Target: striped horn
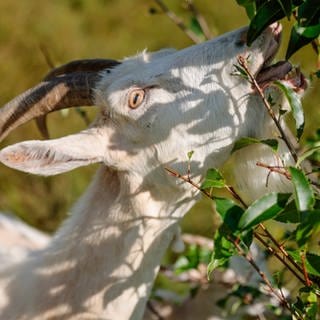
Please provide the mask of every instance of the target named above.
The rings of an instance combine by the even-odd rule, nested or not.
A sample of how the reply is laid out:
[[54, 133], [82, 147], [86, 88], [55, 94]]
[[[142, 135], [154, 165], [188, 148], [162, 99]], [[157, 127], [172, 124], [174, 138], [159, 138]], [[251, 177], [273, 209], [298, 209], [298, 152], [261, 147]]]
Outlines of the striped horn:
[[67, 108], [82, 106], [94, 106], [94, 100], [93, 91], [100, 78], [99, 71], [114, 67], [120, 63], [114, 60], [94, 59], [91, 60], [82, 60], [74, 61], [60, 67], [54, 69], [46, 76], [42, 82], [13, 99], [0, 109], [0, 141], [7, 136], [9, 132], [28, 121], [45, 115], [51, 112]]

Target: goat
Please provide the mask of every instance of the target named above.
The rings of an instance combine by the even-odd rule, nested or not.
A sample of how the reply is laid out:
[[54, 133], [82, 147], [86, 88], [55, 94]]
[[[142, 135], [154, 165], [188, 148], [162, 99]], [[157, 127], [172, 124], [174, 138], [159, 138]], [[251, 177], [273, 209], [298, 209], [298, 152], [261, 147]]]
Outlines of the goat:
[[[73, 209], [73, 213], [58, 231], [48, 247], [33, 254], [23, 261], [1, 271], [0, 276], [0, 317], [7, 320], [40, 319], [141, 319], [162, 257], [177, 229], [179, 221], [200, 197], [197, 190], [167, 174], [164, 167], [169, 167], [179, 172], [185, 172], [188, 164], [187, 152], [194, 151], [190, 164], [192, 180], [199, 184], [209, 167], [221, 167], [229, 157], [235, 141], [244, 136], [263, 138], [275, 137], [273, 124], [255, 91], [247, 81], [233, 74], [238, 55], [245, 57], [252, 73], [265, 82], [272, 79], [281, 79], [295, 84], [297, 90], [304, 87], [305, 81], [301, 74], [287, 75], [291, 68], [289, 61], [269, 66], [280, 45], [281, 25], [275, 24], [264, 31], [249, 49], [245, 43], [247, 28], [239, 29], [212, 40], [179, 51], [163, 50], [153, 53], [145, 52], [122, 61], [106, 60], [77, 61], [53, 70], [41, 83], [11, 101], [0, 110], [0, 140], [17, 127], [30, 120], [60, 109], [77, 106], [100, 106], [99, 114], [89, 128], [79, 133], [53, 140], [21, 142], [0, 150], [0, 161], [9, 167], [34, 174], [53, 175], [94, 163], [102, 163], [88, 189]], [[255, 199], [269, 189], [284, 189], [288, 187], [284, 179], [278, 176], [271, 177], [269, 184], [265, 186], [266, 171], [253, 165], [258, 160], [274, 163], [278, 160], [267, 147], [258, 145], [239, 151], [238, 155], [250, 160], [242, 164], [236, 179], [247, 199]], [[282, 98], [275, 90], [269, 89], [275, 95], [276, 109], [282, 102]], [[283, 154], [289, 154], [284, 146]]]

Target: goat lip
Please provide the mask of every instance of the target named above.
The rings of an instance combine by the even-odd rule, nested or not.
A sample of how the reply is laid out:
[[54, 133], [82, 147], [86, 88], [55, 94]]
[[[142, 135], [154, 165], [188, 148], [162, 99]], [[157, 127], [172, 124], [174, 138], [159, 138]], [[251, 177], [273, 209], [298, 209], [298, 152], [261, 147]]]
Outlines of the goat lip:
[[256, 78], [257, 83], [260, 85], [264, 83], [282, 79], [292, 70], [292, 66], [289, 62], [285, 61], [281, 61], [271, 65], [269, 65], [261, 69], [257, 75]]
[[265, 59], [263, 64], [256, 74], [255, 78], [260, 87], [263, 89], [267, 86], [274, 81], [279, 80], [287, 85], [297, 92], [303, 92], [307, 87], [308, 83], [306, 79], [298, 67], [293, 67], [290, 62], [286, 61], [280, 61], [276, 63], [271, 65], [272, 61], [276, 55], [280, 46], [282, 35], [282, 25], [279, 23], [273, 23], [270, 27], [272, 34], [272, 39], [266, 52], [265, 53]]
[[265, 67], [261, 70], [259, 72], [256, 77], [257, 82], [261, 88], [264, 88], [274, 81], [279, 80], [285, 83], [295, 91], [298, 92], [304, 91], [307, 87], [307, 82], [304, 76], [301, 72], [299, 67], [293, 67], [290, 62], [286, 61], [281, 61], [272, 65]]

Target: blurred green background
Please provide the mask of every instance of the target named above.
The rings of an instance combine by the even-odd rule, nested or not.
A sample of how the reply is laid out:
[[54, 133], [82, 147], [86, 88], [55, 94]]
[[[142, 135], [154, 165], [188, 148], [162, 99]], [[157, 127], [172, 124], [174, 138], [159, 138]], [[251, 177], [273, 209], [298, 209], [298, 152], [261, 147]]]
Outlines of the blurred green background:
[[[48, 59], [57, 65], [76, 59], [101, 57], [118, 59], [135, 54], [146, 48], [151, 51], [168, 47], [183, 48], [193, 43], [164, 14], [150, 14], [150, 8], [158, 8], [154, 0], [18, 0], [0, 0], [0, 106], [16, 95], [37, 83], [49, 70]], [[78, 169], [66, 174], [47, 178], [28, 175], [0, 166], [0, 211], [15, 213], [29, 223], [43, 230], [50, 232], [54, 231], [67, 214], [76, 198], [83, 192], [97, 166]], [[237, 5], [235, 0], [216, 1], [212, 0], [195, 1], [194, 3], [207, 20], [213, 34], [217, 35], [239, 27], [248, 23], [244, 10]], [[85, 128], [84, 120], [73, 110], [67, 114], [61, 113], [50, 115], [49, 126], [51, 137], [59, 137]], [[183, 223], [185, 231], [210, 235], [213, 227], [213, 217], [208, 203], [202, 201]], [[320, 93], [311, 89], [305, 100], [306, 120], [307, 129], [304, 137], [310, 135], [320, 126], [319, 107]], [[33, 122], [18, 129], [0, 144], [0, 148], [17, 141], [41, 138]], [[301, 66], [307, 75], [316, 70], [316, 58], [311, 48], [307, 47], [294, 56], [292, 60]], [[181, 0], [167, 0], [166, 5], [184, 19], [188, 26], [191, 22], [191, 16]], [[278, 56], [283, 57], [289, 32], [285, 32], [283, 47]], [[95, 116], [91, 109], [89, 115], [91, 119]], [[319, 87], [319, 83], [313, 82], [312, 87]], [[293, 22], [284, 21], [285, 26]]]

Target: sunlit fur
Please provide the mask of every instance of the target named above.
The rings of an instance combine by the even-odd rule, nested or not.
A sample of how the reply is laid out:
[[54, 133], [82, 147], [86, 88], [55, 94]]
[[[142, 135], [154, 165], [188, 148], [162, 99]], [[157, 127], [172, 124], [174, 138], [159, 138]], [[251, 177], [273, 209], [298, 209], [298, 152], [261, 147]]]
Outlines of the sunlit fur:
[[[0, 318], [8, 320], [65, 319], [141, 319], [162, 257], [176, 230], [179, 221], [199, 197], [199, 192], [188, 184], [167, 174], [164, 167], [169, 167], [184, 175], [188, 170], [188, 151], [194, 151], [190, 164], [192, 181], [199, 183], [205, 175], [208, 168], [222, 166], [230, 156], [235, 141], [242, 137], [274, 138], [276, 133], [259, 97], [255, 94], [250, 84], [240, 77], [234, 75], [238, 54], [248, 58], [249, 67], [253, 75], [262, 67], [268, 48], [275, 42], [270, 29], [263, 33], [249, 49], [243, 43], [244, 28], [208, 42], [179, 51], [165, 50], [154, 54], [146, 52], [125, 60], [109, 72], [101, 72], [101, 79], [95, 91], [96, 102], [101, 109], [94, 123], [84, 132], [53, 140], [23, 142], [6, 148], [0, 152], [0, 160], [7, 165], [23, 171], [44, 175], [53, 175], [95, 162], [102, 162], [101, 166], [88, 189], [72, 210], [72, 214], [56, 234], [48, 248], [0, 273]], [[255, 168], [257, 158], [270, 164], [277, 164], [279, 160], [270, 149], [259, 146], [253, 146], [237, 153], [232, 165], [235, 185], [239, 187], [239, 191], [248, 202], [272, 188], [286, 188], [286, 182], [273, 174], [266, 188], [266, 170]], [[128, 107], [128, 95], [133, 88], [145, 88], [145, 100], [136, 110]]]

